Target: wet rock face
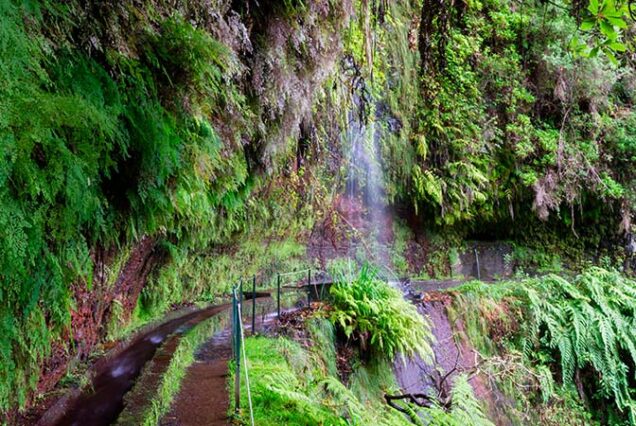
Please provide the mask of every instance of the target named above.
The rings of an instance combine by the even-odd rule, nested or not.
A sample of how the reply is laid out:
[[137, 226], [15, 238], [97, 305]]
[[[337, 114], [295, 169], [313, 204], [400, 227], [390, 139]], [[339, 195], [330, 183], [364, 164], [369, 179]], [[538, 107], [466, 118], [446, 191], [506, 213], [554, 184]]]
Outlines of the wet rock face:
[[394, 372], [402, 393], [423, 393], [437, 399], [442, 405], [449, 401], [451, 391], [455, 378], [459, 374], [468, 374], [470, 383], [477, 398], [487, 404], [489, 417], [498, 425], [508, 425], [512, 422], [498, 409], [497, 402], [500, 398], [499, 391], [490, 387], [487, 378], [477, 373], [479, 359], [470, 342], [456, 338], [455, 331], [463, 329], [463, 324], [452, 324], [447, 316], [446, 307], [450, 302], [449, 295], [434, 292], [427, 295], [424, 301], [419, 304], [418, 311], [430, 320], [435, 341], [432, 346], [433, 352], [433, 359], [430, 363], [423, 360], [418, 356], [404, 361], [397, 359], [394, 365]]
[[451, 265], [453, 276], [462, 276], [468, 278], [478, 278], [482, 280], [491, 280], [512, 275], [514, 266], [510, 260], [510, 256], [512, 253], [512, 248], [509, 244], [501, 242], [484, 242], [476, 241], [468, 244], [468, 248], [464, 253], [460, 254], [459, 258], [455, 264]]
[[439, 382], [435, 380], [439, 374], [443, 376], [450, 373], [447, 382], [440, 384], [450, 389], [454, 380], [454, 375], [471, 370], [475, 366], [469, 349], [457, 344], [453, 337], [453, 329], [446, 315], [444, 301], [425, 301], [418, 307], [418, 311], [430, 320], [435, 341], [432, 347], [433, 351], [433, 363], [427, 363], [418, 356], [405, 362], [397, 361], [395, 365], [396, 378], [403, 391], [408, 393], [417, 392], [429, 393], [435, 395], [441, 391]]
[[104, 338], [106, 324], [112, 313], [110, 310], [113, 300], [117, 299], [121, 303], [123, 310], [122, 314], [127, 318], [133, 310], [141, 291], [153, 269], [161, 264], [162, 255], [155, 250], [156, 239], [144, 235], [132, 250], [114, 285], [110, 289], [103, 270], [114, 260], [114, 250], [94, 249], [91, 256], [94, 263], [95, 273], [91, 289], [83, 282], [75, 283], [72, 288], [74, 294], [75, 306], [71, 314], [71, 325], [68, 338], [74, 340], [74, 351], [68, 351], [63, 340], [57, 341], [52, 349], [52, 354], [44, 363], [38, 385], [38, 391], [43, 393], [53, 388], [63, 376], [72, 357], [86, 358], [96, 345]]

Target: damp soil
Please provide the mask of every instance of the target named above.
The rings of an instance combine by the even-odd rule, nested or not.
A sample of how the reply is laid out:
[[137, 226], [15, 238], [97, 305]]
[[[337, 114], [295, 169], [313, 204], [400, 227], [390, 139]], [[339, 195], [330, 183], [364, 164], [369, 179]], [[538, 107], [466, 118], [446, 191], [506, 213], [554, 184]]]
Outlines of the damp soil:
[[[229, 412], [230, 408], [228, 374], [228, 365], [232, 357], [231, 332], [228, 328], [217, 333], [197, 350], [195, 354], [195, 362], [189, 367], [168, 413], [164, 415], [160, 422], [160, 426], [173, 426], [226, 425], [230, 424]], [[283, 307], [287, 312], [283, 311], [278, 319], [276, 315], [276, 305], [274, 299], [266, 297], [260, 297], [259, 294], [268, 295], [270, 293], [257, 293], [257, 300], [254, 321], [255, 331], [251, 330], [251, 318], [252, 306], [251, 302], [243, 305], [242, 314], [246, 335], [260, 334], [271, 335], [274, 331], [278, 330], [283, 318], [288, 318], [297, 308]], [[245, 293], [246, 298], [252, 295]]]
[[80, 425], [103, 426], [109, 425], [115, 421], [124, 407], [124, 396], [133, 386], [136, 380], [146, 363], [151, 360], [160, 346], [175, 333], [181, 333], [200, 322], [229, 308], [230, 304], [225, 304], [207, 308], [187, 314], [169, 321], [138, 337], [125, 349], [115, 356], [97, 363], [94, 369], [95, 373], [90, 386], [80, 393], [60, 401], [48, 411], [44, 415], [37, 424], [41, 426], [53, 426]]
[[201, 425], [218, 426], [228, 424], [229, 395], [227, 391], [228, 363], [232, 356], [231, 339], [231, 333], [229, 329], [218, 333], [198, 350], [195, 356], [195, 361], [188, 369], [180, 390], [172, 405], [171, 410], [163, 417], [160, 426], [197, 426]]

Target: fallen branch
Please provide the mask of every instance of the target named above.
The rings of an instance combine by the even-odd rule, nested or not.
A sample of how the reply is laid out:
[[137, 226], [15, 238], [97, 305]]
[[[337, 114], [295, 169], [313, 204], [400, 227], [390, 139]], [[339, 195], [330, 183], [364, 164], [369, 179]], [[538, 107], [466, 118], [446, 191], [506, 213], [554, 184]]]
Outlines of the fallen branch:
[[395, 403], [394, 401], [408, 399], [412, 403], [416, 404], [420, 407], [431, 407], [433, 403], [428, 395], [421, 393], [412, 393], [408, 394], [401, 394], [393, 395], [385, 394], [384, 396], [386, 401], [388, 405], [405, 414], [409, 414], [409, 411]]

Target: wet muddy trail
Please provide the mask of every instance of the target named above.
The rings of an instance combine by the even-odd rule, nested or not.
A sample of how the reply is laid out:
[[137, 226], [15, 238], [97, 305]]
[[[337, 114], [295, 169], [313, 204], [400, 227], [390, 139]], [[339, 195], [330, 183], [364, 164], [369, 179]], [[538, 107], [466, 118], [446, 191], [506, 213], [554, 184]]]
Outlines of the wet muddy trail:
[[[210, 426], [231, 424], [228, 415], [230, 404], [227, 378], [229, 373], [228, 364], [232, 361], [231, 332], [229, 327], [217, 332], [205, 343], [198, 348], [195, 354], [195, 360], [187, 370], [178, 393], [173, 400], [170, 409], [161, 419], [160, 426], [196, 426], [203, 425]], [[278, 329], [278, 321], [276, 300], [272, 298], [259, 298], [257, 293], [254, 321], [255, 332], [261, 334], [269, 334]], [[281, 305], [281, 312], [293, 312], [300, 306], [306, 306], [306, 288], [299, 292], [294, 292]], [[252, 335], [252, 304], [250, 300], [241, 308], [245, 337]]]
[[[74, 391], [61, 398], [47, 410], [37, 423], [38, 426], [77, 426], [81, 425], [106, 426], [115, 423], [126, 406], [130, 404], [144, 406], [143, 402], [134, 400], [126, 402], [129, 392], [140, 378], [142, 372], [151, 360], [157, 361], [152, 366], [155, 380], [160, 377], [169, 364], [183, 334], [198, 324], [222, 313], [227, 314], [232, 304], [228, 303], [197, 310], [167, 321], [150, 330], [145, 332], [134, 338], [119, 352], [104, 356], [91, 367], [91, 384]], [[256, 322], [262, 325], [270, 320], [276, 307], [268, 292], [260, 291], [255, 293], [244, 292], [242, 301], [251, 303], [252, 297], [256, 301], [255, 305], [260, 308], [254, 313], [260, 317]], [[220, 359], [228, 358], [224, 347], [218, 347]], [[243, 316], [243, 320], [249, 323], [250, 317], [249, 313]], [[225, 381], [218, 388], [225, 390]], [[218, 368], [220, 376], [224, 377], [226, 370], [222, 375]], [[227, 363], [222, 363], [227, 371]], [[225, 415], [226, 409], [220, 411]]]
[[171, 409], [162, 419], [160, 426], [196, 426], [200, 425], [215, 426], [228, 425], [229, 394], [227, 387], [228, 365], [232, 356], [231, 337], [231, 330], [227, 329], [216, 334], [198, 350], [195, 356], [195, 362], [189, 367], [182, 383], [181, 388], [172, 405]]
[[81, 425], [104, 426], [109, 425], [115, 421], [124, 406], [124, 396], [133, 386], [137, 378], [147, 362], [153, 358], [157, 350], [167, 338], [176, 333], [181, 334], [201, 322], [229, 308], [230, 304], [224, 304], [207, 308], [187, 314], [169, 321], [146, 333], [134, 339], [128, 347], [113, 357], [101, 360], [96, 363], [91, 385], [80, 393], [61, 400], [44, 415], [37, 424], [41, 426], [70, 426]]

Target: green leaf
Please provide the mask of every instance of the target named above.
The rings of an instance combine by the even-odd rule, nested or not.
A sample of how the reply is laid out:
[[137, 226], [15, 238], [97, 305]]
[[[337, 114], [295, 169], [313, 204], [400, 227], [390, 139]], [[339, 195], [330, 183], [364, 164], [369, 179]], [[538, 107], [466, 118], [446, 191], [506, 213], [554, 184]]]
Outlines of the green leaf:
[[608, 47], [613, 50], [617, 52], [624, 52], [626, 51], [626, 47], [623, 43], [617, 42], [613, 42], [608, 44]]
[[618, 12], [615, 7], [614, 1], [612, 0], [605, 0], [603, 3], [600, 13], [601, 15], [606, 16], [616, 16]]
[[596, 24], [596, 20], [592, 19], [585, 19], [581, 24], [580, 29], [583, 31], [588, 31], [594, 28]]
[[618, 34], [613, 26], [609, 22], [605, 21], [601, 21], [600, 24], [600, 29], [603, 34], [608, 38], [611, 40], [615, 40], [617, 38]]
[[597, 15], [599, 10], [599, 7], [598, 0], [590, 0], [590, 2], [588, 6], [588, 11], [594, 15]]
[[612, 25], [616, 27], [621, 29], [625, 29], [627, 28], [627, 24], [624, 19], [620, 17], [616, 17], [606, 16], [606, 20]]
[[614, 55], [610, 49], [603, 49], [603, 51], [608, 58], [612, 64], [617, 65], [618, 63], [618, 61], [615, 55]]

